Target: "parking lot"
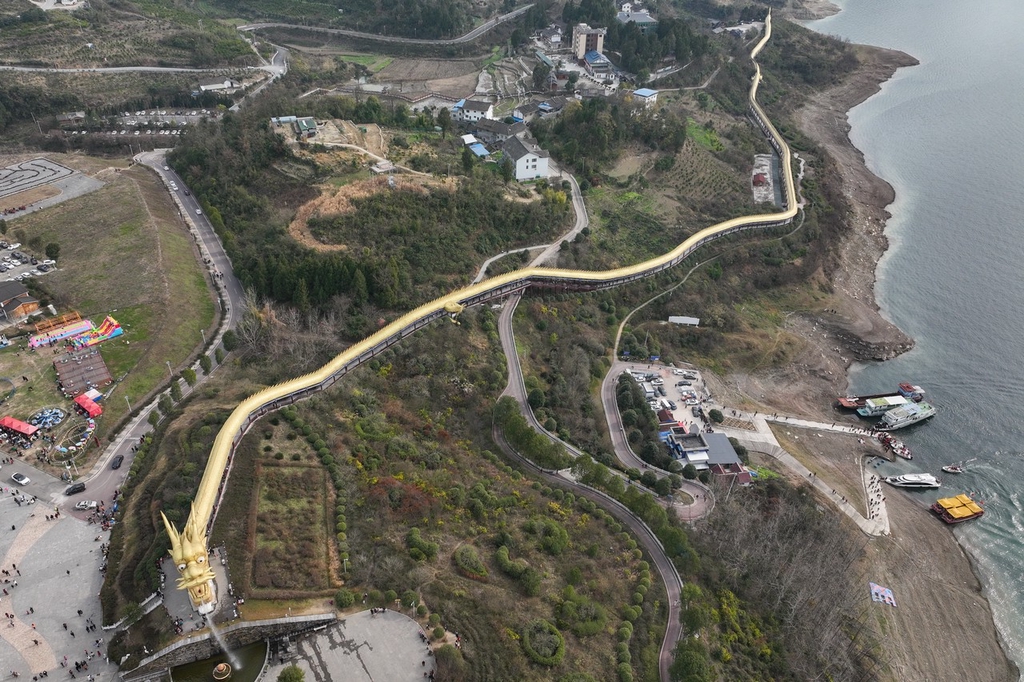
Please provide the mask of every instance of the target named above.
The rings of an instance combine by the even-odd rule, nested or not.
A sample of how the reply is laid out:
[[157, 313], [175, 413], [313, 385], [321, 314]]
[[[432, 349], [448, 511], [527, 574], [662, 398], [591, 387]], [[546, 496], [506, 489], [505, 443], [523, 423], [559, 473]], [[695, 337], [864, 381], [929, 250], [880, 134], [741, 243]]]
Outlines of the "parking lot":
[[204, 120], [217, 120], [222, 114], [215, 110], [206, 109], [154, 110], [127, 112], [100, 121], [110, 130], [70, 130], [65, 133], [70, 136], [87, 135], [126, 136], [138, 137], [179, 136], [187, 133], [188, 128]]
[[671, 412], [676, 421], [689, 423], [695, 431], [699, 431], [701, 420], [696, 410], [700, 410], [705, 402], [710, 400], [710, 393], [698, 370], [672, 368], [658, 365], [648, 366], [640, 365], [627, 368], [648, 395], [648, 405], [655, 412], [665, 409]]
[[30, 277], [35, 277], [47, 274], [55, 269], [56, 265], [55, 261], [41, 256], [35, 256], [25, 251], [19, 243], [11, 243], [4, 241], [0, 241], [0, 281], [21, 281]]

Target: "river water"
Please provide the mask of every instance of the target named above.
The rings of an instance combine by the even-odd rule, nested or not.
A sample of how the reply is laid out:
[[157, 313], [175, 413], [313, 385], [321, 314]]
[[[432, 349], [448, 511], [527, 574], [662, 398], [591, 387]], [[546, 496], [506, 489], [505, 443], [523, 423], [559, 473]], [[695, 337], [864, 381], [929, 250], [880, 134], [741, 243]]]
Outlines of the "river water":
[[[850, 378], [852, 392], [871, 393], [889, 389], [901, 380], [921, 384], [940, 412], [934, 419], [898, 434], [914, 449], [915, 460], [891, 465], [890, 472], [929, 471], [942, 477], [944, 495], [973, 490], [986, 503], [985, 517], [956, 527], [955, 534], [974, 559], [1009, 656], [1024, 670], [1024, 511], [1024, 442], [1019, 400], [1024, 404], [1024, 168], [1024, 89], [1020, 69], [1024, 62], [1024, 1], [1010, 0], [842, 0], [840, 14], [808, 25], [812, 29], [863, 43], [899, 49], [919, 58], [921, 65], [901, 70], [878, 94], [851, 112], [851, 140], [864, 152], [870, 169], [893, 185], [897, 196], [887, 228], [891, 248], [879, 264], [876, 296], [885, 315], [917, 340], [915, 349], [891, 362], [854, 367]], [[942, 475], [940, 465], [977, 457], [960, 476]], [[937, 641], [956, 641], [946, 633], [936, 633]], [[921, 496], [923, 506], [939, 495]]]

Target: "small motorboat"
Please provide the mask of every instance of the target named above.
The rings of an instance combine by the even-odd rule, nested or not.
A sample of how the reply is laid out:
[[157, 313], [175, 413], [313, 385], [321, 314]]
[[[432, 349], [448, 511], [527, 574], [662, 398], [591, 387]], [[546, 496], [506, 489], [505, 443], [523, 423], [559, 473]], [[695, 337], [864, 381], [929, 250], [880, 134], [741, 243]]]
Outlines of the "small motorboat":
[[954, 474], [958, 474], [963, 473], [966, 469], [966, 464], [970, 462], [975, 461], [976, 458], [972, 458], [972, 459], [948, 465], [942, 467], [942, 471], [948, 473]]

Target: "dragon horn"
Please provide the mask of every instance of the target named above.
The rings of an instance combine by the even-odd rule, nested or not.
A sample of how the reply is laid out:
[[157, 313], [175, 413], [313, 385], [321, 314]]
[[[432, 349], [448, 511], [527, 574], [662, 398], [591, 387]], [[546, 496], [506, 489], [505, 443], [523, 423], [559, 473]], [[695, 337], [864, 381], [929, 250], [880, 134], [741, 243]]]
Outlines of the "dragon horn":
[[167, 518], [165, 514], [161, 511], [160, 513], [166, 530], [173, 546], [179, 545], [180, 539], [179, 534], [172, 523]]

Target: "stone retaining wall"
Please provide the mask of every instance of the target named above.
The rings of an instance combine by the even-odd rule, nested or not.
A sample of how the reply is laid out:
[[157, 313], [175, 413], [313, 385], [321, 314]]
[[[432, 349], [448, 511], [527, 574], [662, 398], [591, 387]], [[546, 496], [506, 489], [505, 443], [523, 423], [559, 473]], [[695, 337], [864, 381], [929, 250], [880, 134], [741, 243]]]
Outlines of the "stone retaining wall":
[[[183, 639], [148, 657], [135, 669], [121, 673], [121, 679], [127, 682], [141, 682], [166, 678], [166, 671], [173, 667], [212, 657], [220, 652], [219, 646], [208, 631], [203, 634]], [[221, 630], [221, 636], [230, 648], [235, 649], [260, 641], [298, 634], [334, 623], [338, 619], [334, 613], [237, 623]]]

